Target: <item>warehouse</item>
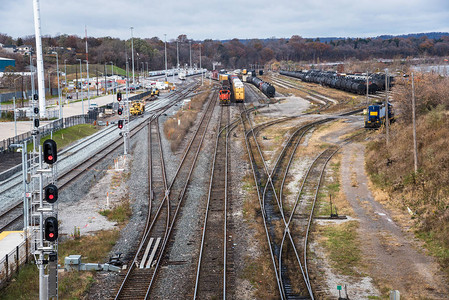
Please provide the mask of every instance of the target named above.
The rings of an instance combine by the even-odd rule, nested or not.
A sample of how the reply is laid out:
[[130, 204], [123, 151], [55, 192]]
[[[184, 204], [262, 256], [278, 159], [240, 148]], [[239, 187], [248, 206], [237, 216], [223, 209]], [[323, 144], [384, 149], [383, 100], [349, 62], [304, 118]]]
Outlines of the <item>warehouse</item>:
[[15, 67], [15, 60], [13, 59], [5, 58], [1, 58], [0, 56], [0, 72], [4, 72], [6, 67], [10, 66]]

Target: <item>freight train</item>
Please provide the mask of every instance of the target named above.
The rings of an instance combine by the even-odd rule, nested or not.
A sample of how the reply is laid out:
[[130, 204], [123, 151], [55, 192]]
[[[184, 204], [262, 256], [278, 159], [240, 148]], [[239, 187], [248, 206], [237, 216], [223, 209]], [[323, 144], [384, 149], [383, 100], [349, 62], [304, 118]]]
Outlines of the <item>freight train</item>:
[[244, 86], [240, 79], [239, 79], [237, 75], [228, 75], [227, 77], [230, 84], [231, 90], [231, 94], [232, 98], [236, 103], [241, 102], [241, 103], [245, 101], [245, 93]]
[[267, 97], [271, 98], [275, 96], [275, 87], [269, 83], [267, 82], [265, 82], [259, 78], [255, 76], [248, 76], [246, 80], [248, 82], [246, 83], [251, 83], [261, 90]]
[[[311, 82], [316, 83], [333, 88], [342, 90], [362, 95], [367, 93], [367, 83], [366, 76], [361, 74], [344, 74], [331, 71], [310, 70], [308, 71], [280, 71], [280, 74], [292, 77], [298, 78], [305, 82]], [[377, 73], [369, 76], [368, 79], [368, 93], [373, 94], [379, 91], [385, 90], [386, 75], [384, 74]], [[392, 76], [388, 76], [388, 84], [391, 88], [394, 79]]]
[[[385, 104], [381, 102], [377, 103], [369, 106], [368, 107], [365, 118], [365, 128], [378, 128], [382, 126], [385, 122], [386, 120], [386, 113]], [[393, 107], [389, 102], [388, 105], [388, 114], [389, 122], [391, 123], [395, 121], [394, 110], [393, 112]]]

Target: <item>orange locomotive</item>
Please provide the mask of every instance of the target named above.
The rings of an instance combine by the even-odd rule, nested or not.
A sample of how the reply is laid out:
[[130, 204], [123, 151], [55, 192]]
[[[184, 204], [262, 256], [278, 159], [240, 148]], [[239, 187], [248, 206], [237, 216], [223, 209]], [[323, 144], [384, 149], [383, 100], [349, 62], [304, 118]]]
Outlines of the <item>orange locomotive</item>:
[[219, 92], [219, 97], [220, 105], [229, 105], [231, 100], [231, 92], [228, 81], [223, 81], [222, 87], [221, 88]]

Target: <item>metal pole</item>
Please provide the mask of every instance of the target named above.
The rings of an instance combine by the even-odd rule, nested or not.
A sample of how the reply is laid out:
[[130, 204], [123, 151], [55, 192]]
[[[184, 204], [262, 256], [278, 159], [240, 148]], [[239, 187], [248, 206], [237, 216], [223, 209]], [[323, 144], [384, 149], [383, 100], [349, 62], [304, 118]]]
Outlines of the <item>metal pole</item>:
[[58, 93], [59, 111], [59, 119], [61, 119], [63, 118], [63, 114], [61, 100], [62, 100], [61, 97], [60, 80], [59, 79], [59, 67], [58, 54], [56, 51], [57, 67], [57, 73], [58, 89]]
[[190, 56], [190, 69], [192, 69], [192, 56], [191, 45], [191, 41], [189, 41]]
[[149, 75], [149, 73], [148, 62], [145, 62], [147, 67], [146, 77], [150, 76]]
[[[113, 63], [111, 60], [110, 64], [111, 62], [111, 75], [113, 79], [114, 77], [113, 68]], [[115, 83], [115, 78], [114, 81], [114, 82], [112, 90], [112, 95], [114, 95]], [[113, 96], [113, 102], [115, 101]]]
[[106, 61], [104, 67], [104, 71], [105, 75], [104, 73], [105, 78], [104, 85], [104, 91], [106, 96], [107, 94], [107, 82], [106, 67]]
[[366, 104], [370, 103], [369, 102], [369, 74], [367, 70], [366, 75]]
[[81, 59], [76, 59], [80, 61], [80, 71], [81, 91], [82, 109], [83, 123], [84, 121], [84, 103], [83, 90], [82, 73], [82, 63]]
[[166, 34], [164, 34], [165, 38], [165, 81], [167, 81], [167, 54], [166, 39]]
[[134, 59], [133, 42], [133, 27], [130, 27], [131, 31], [131, 35], [132, 51], [132, 72], [133, 78], [132, 76], [133, 80], [133, 85], [135, 84], [135, 80], [134, 67]]
[[179, 67], [179, 41], [177, 41], [177, 70]]
[[17, 136], [17, 130], [16, 115], [16, 98], [14, 95], [13, 99], [14, 109], [14, 125], [15, 135], [15, 139]]
[[39, 0], [33, 0], [34, 17], [35, 35], [36, 44], [37, 64], [39, 100], [40, 115], [43, 119], [46, 115], [45, 95], [44, 70], [43, 62], [42, 45], [41, 34], [40, 19], [40, 15]]
[[385, 105], [386, 113], [386, 120], [385, 124], [386, 128], [386, 141], [387, 147], [389, 144], [389, 110], [388, 103], [389, 105], [388, 98], [389, 85], [388, 76], [388, 69], [386, 69], [386, 78], [385, 76], [386, 83], [385, 81], [386, 87], [386, 101]]
[[87, 26], [85, 27], [86, 41], [86, 59], [87, 71], [86, 69], [87, 75], [87, 90], [88, 104], [88, 108], [90, 108], [90, 95], [89, 90], [90, 86], [89, 77], [89, 70], [88, 55], [88, 51], [87, 34]]
[[34, 74], [34, 69], [33, 71], [34, 67], [32, 61], [32, 53], [30, 50], [30, 64], [31, 80], [32, 96], [33, 97], [34, 97], [35, 91]]
[[[27, 195], [27, 186], [26, 182], [27, 176], [27, 146], [26, 148], [27, 143], [25, 140], [22, 145], [22, 166], [23, 182], [24, 196], [23, 194], [24, 218], [24, 226], [25, 240], [27, 240], [28, 219], [28, 203], [26, 193]], [[25, 254], [28, 255], [28, 253]]]
[[201, 80], [201, 84], [203, 87], [203, 74], [201, 60], [202, 62], [201, 57], [201, 48], [202, 44], [200, 43], [199, 42], [200, 50], [200, 64]]
[[67, 96], [68, 91], [68, 87], [67, 76], [67, 72], [66, 63], [67, 59], [64, 60], [65, 70], [65, 80], [66, 96], [66, 103], [67, 105], [68, 94]]
[[[126, 113], [128, 117], [128, 124], [129, 122], [129, 78], [128, 72], [129, 74], [129, 63], [127, 58], [126, 63], [126, 107]], [[127, 147], [128, 149], [127, 140], [127, 124], [125, 124], [124, 143], [124, 155], [127, 155]]]
[[417, 145], [416, 126], [416, 110], [415, 106], [416, 106], [415, 100], [415, 96], [414, 77], [414, 73], [412, 73], [412, 107], [413, 127], [413, 131], [414, 151], [414, 170], [416, 174], [418, 171], [418, 152]]

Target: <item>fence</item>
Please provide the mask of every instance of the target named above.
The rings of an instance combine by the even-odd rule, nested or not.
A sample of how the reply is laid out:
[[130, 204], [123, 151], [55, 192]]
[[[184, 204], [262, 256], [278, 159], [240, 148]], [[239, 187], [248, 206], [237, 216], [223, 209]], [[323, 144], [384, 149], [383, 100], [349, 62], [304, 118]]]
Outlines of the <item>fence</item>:
[[28, 243], [24, 239], [14, 250], [7, 254], [2, 258], [0, 260], [0, 287], [2, 287], [19, 271], [19, 267], [23, 264], [28, 262], [29, 256], [27, 255], [28, 251]]
[[[49, 134], [54, 131], [64, 128], [66, 128], [81, 124], [89, 123], [93, 123], [97, 118], [98, 111], [89, 111], [89, 113], [84, 115], [78, 115], [56, 120], [46, 125], [39, 127], [39, 136], [42, 137]], [[33, 136], [31, 131], [0, 141], [0, 153], [7, 151], [12, 151], [11, 147], [10, 149], [11, 144], [23, 143], [25, 141], [31, 141]]]
[[[18, 89], [18, 91], [6, 93], [1, 93], [0, 96], [0, 103], [3, 102], [12, 101], [12, 100], [14, 96], [16, 97], [16, 101], [20, 101], [19, 98], [20, 100], [23, 96], [21, 89], [20, 92]], [[32, 96], [32, 91], [30, 90], [25, 90], [22, 92], [26, 95], [25, 96], [27, 99]], [[51, 88], [51, 95], [58, 95], [58, 89], [56, 88]], [[45, 93], [50, 93], [48, 88], [45, 88]]]

